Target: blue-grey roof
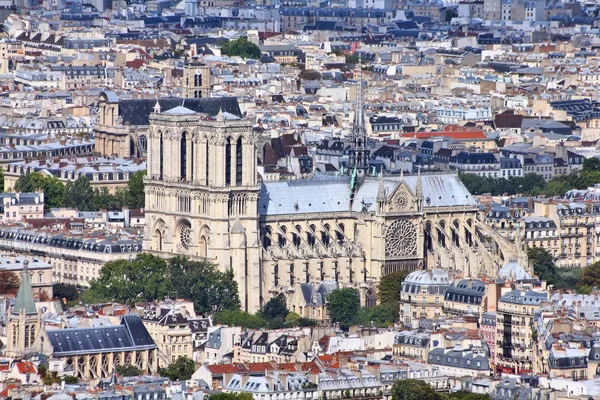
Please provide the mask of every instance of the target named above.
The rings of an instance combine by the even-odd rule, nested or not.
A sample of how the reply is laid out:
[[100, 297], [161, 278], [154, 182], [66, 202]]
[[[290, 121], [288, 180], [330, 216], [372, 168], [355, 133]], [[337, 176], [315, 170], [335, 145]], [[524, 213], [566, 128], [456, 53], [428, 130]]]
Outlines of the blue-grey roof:
[[500, 301], [508, 303], [516, 304], [529, 305], [539, 305], [543, 301], [547, 300], [547, 293], [536, 292], [532, 291], [527, 291], [513, 290], [506, 293], [500, 297]]
[[326, 304], [326, 300], [328, 295], [335, 290], [339, 288], [339, 284], [334, 281], [325, 281], [318, 283], [302, 283], [300, 287], [302, 294], [307, 305], [318, 306], [322, 306]]
[[487, 356], [483, 355], [478, 355], [470, 351], [456, 350], [451, 350], [447, 352], [442, 348], [437, 348], [430, 351], [428, 357], [428, 361], [433, 364], [483, 371], [489, 371], [489, 361]]
[[156, 345], [139, 317], [135, 315], [127, 315], [122, 318], [120, 325], [89, 328], [66, 329], [54, 330], [47, 330], [48, 339], [53, 349], [53, 356], [63, 356], [83, 354], [104, 353], [119, 351], [130, 351], [156, 349]]

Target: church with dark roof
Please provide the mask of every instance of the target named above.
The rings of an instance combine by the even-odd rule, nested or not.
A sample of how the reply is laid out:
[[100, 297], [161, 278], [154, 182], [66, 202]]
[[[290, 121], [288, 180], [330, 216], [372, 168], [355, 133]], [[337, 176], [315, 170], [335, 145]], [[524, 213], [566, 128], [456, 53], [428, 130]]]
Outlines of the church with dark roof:
[[33, 355], [40, 354], [62, 363], [63, 370], [72, 372], [74, 376], [84, 379], [100, 379], [111, 377], [118, 366], [132, 365], [145, 372], [149, 373], [158, 372], [158, 352], [157, 347], [138, 315], [124, 315], [119, 325], [64, 329], [46, 329], [42, 322], [41, 313], [37, 310], [33, 295], [29, 272], [25, 261], [19, 289], [13, 306], [7, 316], [8, 338], [5, 355], [12, 358], [26, 358]]

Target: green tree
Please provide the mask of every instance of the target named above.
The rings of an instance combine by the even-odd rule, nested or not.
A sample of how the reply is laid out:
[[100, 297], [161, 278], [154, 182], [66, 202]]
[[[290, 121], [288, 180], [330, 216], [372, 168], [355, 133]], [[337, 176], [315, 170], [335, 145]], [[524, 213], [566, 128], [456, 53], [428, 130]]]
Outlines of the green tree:
[[539, 247], [532, 247], [527, 249], [527, 253], [529, 261], [533, 264], [534, 270], [534, 274], [538, 276], [541, 279], [546, 281], [550, 284], [554, 284], [556, 280], [556, 267], [552, 256], [546, 249]]
[[144, 171], [139, 171], [133, 174], [128, 182], [126, 194], [126, 205], [131, 209], [139, 209], [145, 207], [144, 178], [146, 174], [145, 169]]
[[108, 211], [117, 211], [122, 210], [123, 206], [123, 199], [125, 191], [122, 189], [117, 190], [117, 195], [110, 194], [108, 188], [104, 187], [99, 189], [95, 188], [93, 191], [93, 195], [89, 209], [91, 211], [107, 210]]
[[555, 275], [554, 287], [557, 289], [568, 290], [572, 290], [577, 288], [578, 283], [581, 278], [582, 268], [578, 267], [574, 267], [570, 268], [557, 268]]
[[258, 46], [253, 43], [248, 41], [246, 37], [240, 37], [240, 38], [233, 40], [227, 42], [222, 45], [221, 50], [221, 54], [228, 56], [237, 56], [241, 57], [245, 59], [260, 59], [261, 55], [261, 52]]
[[429, 384], [422, 380], [410, 379], [405, 379], [403, 380], [399, 380], [395, 382], [392, 388], [392, 400], [442, 400], [443, 396], [435, 391]]
[[195, 366], [194, 361], [186, 357], [179, 357], [176, 361], [172, 363], [167, 367], [159, 370], [159, 374], [164, 377], [168, 377], [171, 381], [184, 380], [189, 380], [195, 371]]
[[352, 288], [345, 288], [341, 289], [338, 289], [329, 294], [327, 299], [328, 305], [327, 303], [328, 310], [332, 323], [340, 323], [340, 326], [345, 329], [353, 325], [357, 320], [358, 313], [360, 309], [360, 299], [358, 291]]
[[300, 319], [301, 319], [300, 315], [294, 312], [289, 312], [285, 318], [285, 326], [290, 327], [295, 327], [299, 326]]
[[600, 287], [600, 262], [596, 262], [583, 268], [579, 282], [577, 286], [581, 288], [585, 287], [589, 287], [593, 288], [596, 287]]
[[116, 367], [116, 373], [119, 375], [123, 377], [127, 377], [138, 376], [142, 375], [142, 371], [136, 367], [132, 365], [120, 365]]
[[397, 304], [399, 300], [399, 296], [402, 284], [409, 272], [402, 270], [395, 272], [391, 273], [382, 277], [378, 285], [378, 295], [380, 303], [395, 303]]
[[357, 54], [349, 54], [345, 56], [345, 63], [347, 64], [354, 65], [358, 63], [359, 61], [359, 55]]
[[259, 329], [267, 327], [267, 322], [260, 315], [256, 315], [237, 309], [232, 310], [224, 310], [214, 315], [213, 320], [215, 324], [221, 324], [231, 326], [239, 326], [246, 329]]
[[303, 80], [315, 81], [323, 79], [322, 78], [322, 76], [320, 72], [314, 70], [308, 69], [304, 69], [299, 73], [299, 77]]
[[285, 319], [289, 312], [286, 305], [285, 297], [281, 292], [279, 295], [269, 300], [262, 308], [259, 313], [266, 320], [269, 325], [270, 329], [277, 329], [282, 328], [285, 322]]
[[455, 400], [488, 400], [490, 399], [489, 395], [485, 394], [478, 394], [467, 391], [462, 390], [456, 392], [450, 393], [447, 397], [448, 399]]
[[456, 9], [454, 8], [448, 8], [446, 11], [445, 17], [445, 21], [447, 22], [451, 22], [452, 19], [456, 17], [458, 17], [458, 13]]
[[583, 166], [583, 170], [586, 171], [600, 171], [600, 159], [596, 157], [592, 157], [584, 160]]
[[62, 299], [66, 299], [68, 301], [72, 301], [78, 299], [80, 296], [76, 286], [74, 285], [63, 283], [53, 283], [53, 292], [54, 298]]
[[303, 327], [313, 327], [318, 325], [318, 323], [316, 320], [308, 318], [302, 317], [298, 320], [298, 326]]
[[360, 325], [367, 326], [371, 326], [371, 324], [378, 327], [385, 327], [393, 324], [397, 322], [399, 317], [399, 306], [398, 302], [393, 303], [383, 303], [370, 308], [364, 307], [359, 310], [357, 321]]
[[79, 378], [75, 376], [65, 376], [64, 378], [65, 384], [76, 384], [79, 382]]
[[[133, 260], [118, 260], [107, 262], [101, 269], [99, 278], [90, 280], [90, 289], [83, 293], [82, 298], [89, 303], [115, 301], [126, 304], [132, 304], [143, 301], [153, 301], [170, 295], [173, 291], [167, 262], [159, 257], [148, 254], [142, 253]], [[181, 286], [181, 282], [176, 282]]]
[[64, 206], [70, 208], [75, 208], [79, 210], [88, 211], [92, 210], [94, 194], [94, 192], [87, 177], [85, 176], [80, 176], [77, 180], [68, 182], [64, 190]]
[[20, 284], [20, 280], [16, 273], [6, 270], [2, 270], [0, 273], [0, 293], [4, 294], [11, 293], [17, 290]]
[[184, 257], [175, 257], [169, 260], [170, 278], [173, 282], [176, 282], [175, 289], [176, 296], [188, 299], [194, 303], [195, 310], [199, 313], [207, 315], [217, 313], [223, 310], [230, 309], [236, 309], [240, 307], [240, 302], [237, 285], [231, 270], [225, 272], [221, 272], [216, 265], [206, 261], [192, 261]]
[[44, 201], [46, 209], [62, 207], [64, 198], [64, 185], [56, 177], [47, 175], [40, 172], [31, 172], [18, 178], [14, 186], [14, 190], [17, 192], [27, 192], [44, 191]]
[[253, 398], [252, 394], [245, 392], [236, 392], [232, 393], [218, 392], [220, 393], [215, 393], [208, 396], [208, 400], [253, 400]]
[[99, 277], [90, 281], [90, 287], [82, 296], [84, 301], [90, 303], [113, 301], [129, 304], [133, 304], [143, 301], [151, 301], [173, 296], [187, 299], [193, 302], [197, 312], [203, 314], [214, 314], [226, 309], [237, 309], [240, 305], [237, 284], [233, 278], [233, 274], [231, 270], [224, 272], [219, 271], [216, 265], [205, 261], [191, 261], [184, 257], [174, 257], [167, 261], [161, 258], [149, 254], [141, 253], [133, 260], [117, 260], [106, 263], [101, 269]]

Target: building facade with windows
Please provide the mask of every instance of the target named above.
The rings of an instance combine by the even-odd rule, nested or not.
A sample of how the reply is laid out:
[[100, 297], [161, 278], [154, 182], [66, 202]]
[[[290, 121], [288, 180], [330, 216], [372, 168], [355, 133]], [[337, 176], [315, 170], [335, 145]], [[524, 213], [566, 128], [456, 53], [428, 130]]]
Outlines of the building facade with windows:
[[[356, 113], [350, 150], [350, 173], [337, 176], [325, 173], [313, 173], [309, 178], [290, 181], [259, 181], [257, 174], [257, 145], [264, 142], [249, 120], [243, 120], [235, 99], [196, 99], [202, 106], [198, 106], [192, 101], [155, 101], [149, 116], [145, 216], [147, 223], [143, 250], [160, 255], [182, 254], [195, 259], [206, 259], [220, 265], [223, 270], [231, 270], [237, 282], [243, 308], [254, 312], [271, 297], [284, 293], [289, 307], [298, 311], [309, 304], [305, 296], [298, 296], [299, 285], [333, 281], [341, 287], [352, 287], [358, 290], [363, 304], [375, 304], [376, 284], [382, 276], [401, 269], [413, 271], [437, 264], [440, 269], [454, 268], [467, 276], [499, 264], [500, 252], [506, 257], [516, 256], [518, 250], [506, 242], [500, 243], [498, 252], [488, 251], [486, 246], [475, 246], [475, 229], [487, 229], [478, 220], [478, 206], [455, 174], [416, 174], [408, 176], [372, 176], [368, 166], [368, 150], [365, 146], [366, 134], [362, 113]], [[439, 293], [439, 309], [443, 308], [443, 293]]]

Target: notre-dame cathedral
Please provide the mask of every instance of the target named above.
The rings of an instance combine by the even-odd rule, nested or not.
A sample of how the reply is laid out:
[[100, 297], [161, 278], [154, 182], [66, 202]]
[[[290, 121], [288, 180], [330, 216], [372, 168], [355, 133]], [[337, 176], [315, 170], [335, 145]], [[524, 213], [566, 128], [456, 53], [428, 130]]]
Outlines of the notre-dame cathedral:
[[348, 174], [313, 173], [309, 178], [287, 181], [262, 181], [257, 174], [257, 133], [253, 131], [253, 121], [244, 119], [234, 104], [217, 110], [208, 103], [218, 99], [157, 100], [149, 116], [148, 145], [148, 170], [146, 184], [146, 220], [145, 251], [162, 255], [182, 254], [194, 259], [206, 259], [234, 272], [243, 308], [256, 312], [269, 298], [284, 293], [290, 309], [305, 317], [318, 318], [313, 307], [323, 293], [316, 288], [324, 282], [330, 287], [353, 287], [359, 290], [363, 304], [373, 304], [376, 300], [376, 283], [384, 275], [397, 270], [438, 267], [455, 270], [457, 276], [494, 276], [502, 257], [518, 257], [520, 252], [500, 236], [489, 232], [481, 233], [487, 228], [478, 221], [478, 205], [455, 174], [419, 174], [386, 176], [368, 171], [368, 153], [362, 117], [362, 99], [359, 95], [351, 143]]

